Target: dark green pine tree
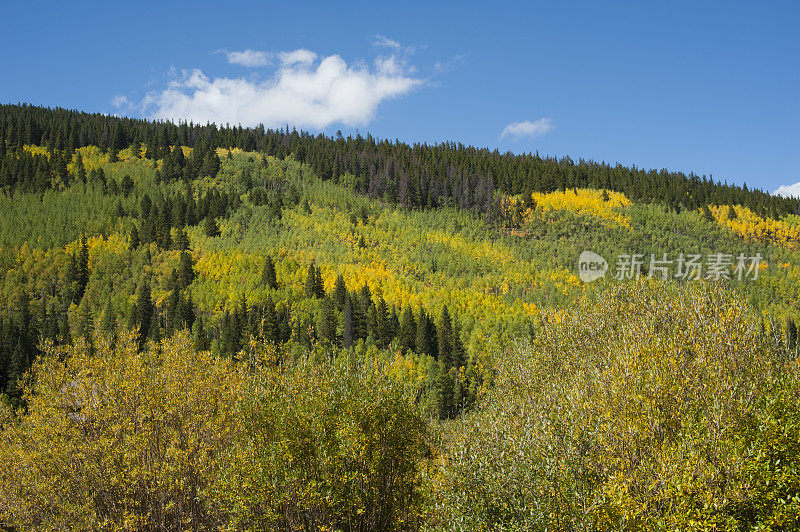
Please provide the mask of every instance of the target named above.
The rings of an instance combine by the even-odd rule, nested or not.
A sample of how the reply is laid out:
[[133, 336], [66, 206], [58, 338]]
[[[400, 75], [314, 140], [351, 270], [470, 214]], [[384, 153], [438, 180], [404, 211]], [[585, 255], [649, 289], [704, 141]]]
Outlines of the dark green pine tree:
[[174, 248], [180, 251], [185, 251], [189, 249], [190, 245], [189, 238], [186, 230], [181, 228], [177, 231], [175, 240], [174, 244]]
[[194, 321], [192, 329], [192, 335], [193, 337], [195, 350], [200, 351], [207, 351], [210, 347], [210, 340], [204, 326], [204, 323], [202, 318], [199, 314]]
[[138, 230], [135, 224], [134, 224], [131, 230], [129, 241], [129, 250], [133, 251], [134, 250], [139, 247], [140, 243], [141, 243]]
[[75, 162], [73, 166], [73, 172], [75, 173], [76, 179], [85, 184], [87, 180], [87, 173], [83, 161], [83, 159], [80, 153], [76, 153], [75, 158]]
[[321, 298], [325, 296], [325, 292], [323, 279], [321, 273], [321, 269], [318, 267], [315, 268], [314, 285], [314, 289], [316, 296]]
[[318, 312], [317, 321], [317, 330], [320, 337], [327, 345], [335, 346], [339, 344], [337, 333], [337, 324], [338, 320], [336, 315], [335, 306], [332, 300], [327, 296], [322, 298], [321, 304]]
[[445, 304], [442, 309], [437, 327], [438, 337], [438, 349], [439, 357], [443, 363], [446, 371], [453, 366], [452, 359], [453, 332], [452, 323], [449, 313]]
[[349, 296], [348, 293], [343, 276], [339, 273], [335, 281], [333, 293], [334, 302], [336, 303], [337, 308], [340, 312], [343, 311], [344, 307]]
[[208, 214], [205, 219], [204, 225], [204, 229], [206, 236], [212, 237], [216, 237], [220, 234], [219, 229], [214, 217], [210, 214]]
[[82, 236], [80, 240], [80, 246], [77, 257], [77, 286], [76, 301], [78, 302], [82, 299], [88, 284], [89, 277], [88, 264], [89, 255], [87, 242], [85, 236]]
[[186, 251], [182, 251], [180, 255], [177, 280], [177, 287], [180, 289], [184, 289], [192, 283], [195, 277], [195, 273], [193, 267], [193, 262], [190, 254]]
[[437, 333], [435, 325], [425, 310], [422, 307], [418, 315], [416, 349], [417, 353], [430, 355], [434, 358], [438, 358], [438, 350]]
[[108, 301], [105, 306], [102, 315], [100, 323], [100, 331], [111, 343], [113, 345], [116, 339], [116, 315], [110, 301]]
[[398, 337], [398, 344], [403, 351], [413, 351], [415, 347], [417, 339], [417, 326], [413, 311], [409, 305], [403, 309], [401, 313]]
[[312, 261], [308, 269], [307, 276], [305, 284], [305, 294], [307, 298], [312, 298], [318, 296], [317, 289], [317, 272], [315, 266], [314, 261]]
[[265, 259], [264, 265], [261, 278], [262, 285], [274, 290], [278, 288], [278, 286], [275, 268], [271, 256], [267, 255]]
[[136, 304], [132, 315], [130, 324], [131, 328], [139, 328], [138, 340], [139, 350], [143, 349], [148, 336], [150, 332], [152, 318], [155, 310], [155, 306], [151, 298], [150, 285], [148, 281], [144, 281], [139, 287], [137, 293]]

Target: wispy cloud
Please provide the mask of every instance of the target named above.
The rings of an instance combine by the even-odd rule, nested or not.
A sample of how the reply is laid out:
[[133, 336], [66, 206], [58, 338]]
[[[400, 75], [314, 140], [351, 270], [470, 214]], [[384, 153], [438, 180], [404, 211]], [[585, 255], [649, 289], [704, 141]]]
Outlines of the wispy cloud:
[[550, 118], [541, 118], [533, 122], [529, 121], [513, 122], [507, 125], [503, 130], [500, 137], [502, 139], [508, 136], [512, 137], [516, 139], [527, 137], [531, 138], [543, 135], [551, 131], [553, 127]]
[[390, 48], [396, 50], [400, 50], [403, 46], [397, 41], [389, 38], [383, 35], [378, 34], [373, 41], [373, 46]]
[[800, 198], [800, 182], [790, 185], [784, 185], [775, 190], [776, 191], [772, 194], [787, 197], [795, 197]]
[[360, 63], [349, 66], [338, 54], [320, 58], [310, 50], [301, 49], [275, 54], [279, 65], [270, 80], [256, 81], [239, 78], [211, 78], [198, 69], [183, 71], [162, 90], [150, 93], [141, 104], [152, 118], [201, 122], [230, 123], [251, 126], [261, 123], [273, 127], [287, 124], [320, 129], [335, 123], [350, 125], [365, 125], [372, 120], [379, 105], [386, 100], [404, 95], [423, 84], [423, 80], [414, 76], [414, 70], [394, 55], [377, 58], [371, 67]]
[[221, 50], [225, 54], [229, 63], [248, 67], [258, 67], [265, 66], [271, 62], [272, 56], [269, 52], [247, 49], [240, 51], [233, 51]]
[[116, 95], [111, 101], [111, 105], [118, 109], [125, 107], [130, 107], [131, 103], [126, 96], [122, 95]]

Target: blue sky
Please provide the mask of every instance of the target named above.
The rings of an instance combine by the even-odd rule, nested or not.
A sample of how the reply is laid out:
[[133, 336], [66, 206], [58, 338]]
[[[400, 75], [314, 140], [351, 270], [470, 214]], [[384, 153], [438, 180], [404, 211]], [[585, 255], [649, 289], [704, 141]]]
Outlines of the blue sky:
[[426, 142], [451, 141], [517, 152], [529, 151], [698, 173], [771, 190], [800, 180], [800, 2], [614, 2], [482, 3], [274, 2], [149, 2], [141, 0], [116, 4], [46, 2], [5, 4], [0, 22], [0, 102], [23, 102], [137, 116], [287, 123], [311, 130], [372, 133], [376, 137]]

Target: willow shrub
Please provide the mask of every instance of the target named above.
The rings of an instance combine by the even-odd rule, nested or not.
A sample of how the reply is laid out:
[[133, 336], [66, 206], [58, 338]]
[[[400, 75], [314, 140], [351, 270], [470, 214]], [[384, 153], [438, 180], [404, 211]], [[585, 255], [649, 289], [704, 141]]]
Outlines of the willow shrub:
[[7, 411], [0, 436], [0, 521], [22, 530], [172, 530], [216, 528], [226, 522], [207, 496], [207, 488], [218, 472], [216, 457], [229, 442], [236, 427], [233, 407], [244, 376], [228, 361], [213, 358], [209, 352], [195, 352], [190, 339], [184, 333], [140, 353], [133, 337], [123, 338], [114, 348], [101, 340], [93, 351], [84, 344], [64, 349], [49, 347], [34, 365], [26, 391], [27, 411], [14, 416]]
[[496, 387], [476, 411], [446, 428], [442, 461], [432, 495], [430, 525], [456, 529], [594, 530], [643, 529], [788, 529], [800, 522], [800, 409], [797, 363], [779, 340], [762, 332], [761, 319], [743, 300], [719, 287], [698, 282], [681, 285], [643, 282], [609, 289], [594, 301], [548, 318], [530, 344], [517, 346], [499, 360]]
[[337, 361], [306, 355], [290, 363], [275, 365], [275, 357], [260, 356], [270, 348], [252, 343], [253, 352], [261, 355], [237, 362], [196, 351], [187, 333], [182, 333], [138, 353], [133, 336], [122, 338], [114, 347], [98, 338], [95, 347], [45, 348], [45, 354], [34, 364], [25, 388], [26, 411], [0, 410], [0, 523], [21, 530], [286, 530], [306, 529], [381, 530], [416, 528], [419, 524], [421, 466], [428, 451], [426, 422], [414, 407], [413, 392], [389, 375], [388, 365], [374, 361], [344, 359]]
[[306, 357], [281, 368], [269, 363], [258, 364], [238, 414], [243, 426], [238, 438], [221, 458], [224, 470], [216, 487], [217, 498], [231, 518], [230, 528], [246, 530], [403, 530], [418, 528], [421, 511], [421, 468], [429, 451], [427, 423], [414, 403], [414, 390], [390, 376], [389, 365], [376, 361], [354, 361], [351, 356], [343, 355], [335, 360]]

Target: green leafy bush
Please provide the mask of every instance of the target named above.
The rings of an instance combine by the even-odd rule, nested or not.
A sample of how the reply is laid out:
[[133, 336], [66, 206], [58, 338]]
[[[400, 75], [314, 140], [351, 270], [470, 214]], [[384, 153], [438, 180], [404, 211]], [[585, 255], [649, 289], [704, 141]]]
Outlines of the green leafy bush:
[[433, 493], [434, 525], [457, 529], [590, 530], [647, 529], [786, 529], [800, 520], [800, 436], [797, 363], [790, 360], [782, 344], [761, 332], [761, 319], [739, 297], [716, 286], [699, 283], [684, 285], [643, 283], [615, 288], [573, 310], [549, 314], [531, 344], [517, 346], [500, 359], [495, 388], [485, 403], [472, 414], [445, 429], [443, 458]]

